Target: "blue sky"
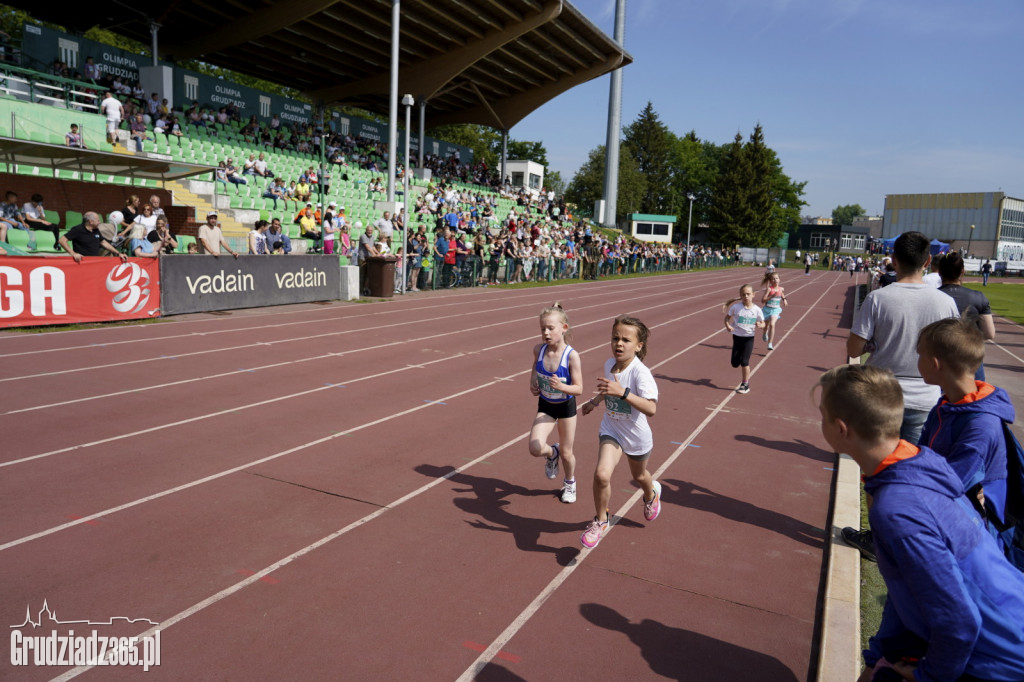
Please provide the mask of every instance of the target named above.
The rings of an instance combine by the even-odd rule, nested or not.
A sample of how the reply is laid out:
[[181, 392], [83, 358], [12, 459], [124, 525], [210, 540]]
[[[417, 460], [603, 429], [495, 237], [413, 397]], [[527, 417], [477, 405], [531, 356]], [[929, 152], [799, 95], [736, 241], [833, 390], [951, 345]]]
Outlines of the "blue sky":
[[[764, 128], [767, 144], [778, 152], [785, 171], [794, 180], [807, 181], [804, 215], [829, 215], [837, 205], [858, 203], [870, 214], [882, 214], [885, 194], [940, 192], [1003, 191], [1010, 196], [1024, 199], [1024, 0], [627, 0], [625, 47], [635, 61], [623, 70], [623, 125], [630, 123], [650, 100], [662, 121], [678, 135], [694, 129], [699, 137], [722, 144], [740, 132], [746, 137], [759, 121]], [[609, 75], [572, 89], [529, 116], [510, 130], [512, 138], [544, 141], [551, 167], [569, 181], [594, 147], [605, 143]], [[575, 0], [573, 4], [610, 37], [614, 33], [614, 0]]]

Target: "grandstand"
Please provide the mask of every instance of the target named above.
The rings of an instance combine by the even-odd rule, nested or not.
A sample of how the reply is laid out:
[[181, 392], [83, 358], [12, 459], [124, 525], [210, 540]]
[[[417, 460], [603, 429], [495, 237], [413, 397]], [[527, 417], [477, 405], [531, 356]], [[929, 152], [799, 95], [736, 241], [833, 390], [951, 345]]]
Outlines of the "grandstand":
[[[0, 158], [5, 172], [20, 177], [8, 182], [23, 196], [45, 187], [46, 205], [65, 229], [76, 224], [81, 212], [95, 208], [105, 214], [123, 205], [123, 196], [165, 190], [170, 207], [184, 207], [184, 213], [168, 210], [175, 233], [192, 236], [208, 210], [218, 209], [226, 236], [240, 247], [251, 224], [258, 219], [281, 218], [296, 240], [297, 253], [306, 249], [291, 219], [282, 202], [263, 197], [266, 181], [249, 176], [247, 186], [215, 182], [214, 167], [228, 157], [240, 161], [253, 152], [265, 152], [269, 169], [290, 181], [317, 159], [312, 153], [255, 145], [243, 135], [243, 125], [238, 119], [209, 127], [184, 124], [181, 137], [155, 135], [136, 153], [132, 145], [106, 145], [103, 118], [97, 114], [97, 84], [5, 64], [0, 93]], [[447, 0], [433, 9], [409, 2], [403, 9], [401, 85], [430, 106], [431, 123], [480, 122], [506, 130], [537, 106], [570, 87], [629, 62], [631, 58], [566, 2], [542, 5], [530, 0], [491, 4], [470, 10], [456, 0]], [[283, 39], [283, 32], [329, 29], [339, 23], [337, 2], [286, 27], [266, 22], [283, 4], [241, 11], [229, 37], [219, 21], [197, 28], [190, 3], [177, 3], [172, 14], [161, 18], [162, 52], [178, 58], [190, 56], [189, 49], [206, 30], [223, 49], [202, 58], [234, 70], [275, 80], [290, 69], [283, 54], [263, 44]], [[349, 103], [380, 112], [386, 110], [386, 70], [379, 66], [390, 47], [386, 42], [366, 44], [342, 60], [332, 52], [307, 57], [303, 73], [318, 74], [317, 80], [291, 82], [325, 102]], [[371, 180], [390, 173], [378, 143], [357, 139], [359, 145], [347, 152], [376, 162], [376, 171], [354, 165], [329, 167], [330, 191], [314, 199], [325, 205], [332, 200], [346, 207], [349, 220], [373, 221], [380, 216], [379, 196], [369, 190]], [[97, 207], [68, 201], [83, 191], [53, 191], [53, 181], [119, 187], [122, 200]], [[347, 17], [336, 29], [345, 33], [378, 31], [391, 20], [387, 8], [380, 3]], [[31, 13], [82, 30], [108, 9], [102, 2], [83, 15], [65, 12], [49, 17], [49, 8], [26, 7]], [[73, 150], [64, 146], [64, 135], [72, 122], [78, 125], [86, 148]], [[515, 200], [508, 196], [496, 198], [494, 222], [504, 221]], [[29, 234], [12, 229], [10, 253], [25, 253]], [[493, 195], [493, 189], [452, 178], [457, 189]], [[130, 20], [118, 28], [126, 36], [139, 39], [142, 24]], [[251, 59], [256, 45], [282, 68], [266, 74], [267, 59]], [[429, 183], [414, 177], [409, 205]], [[310, 127], [296, 124], [284, 131], [311, 133]], [[258, 134], [268, 131], [270, 117], [262, 117]], [[110, 187], [89, 196], [111, 197]], [[570, 52], [562, 46], [567, 40], [577, 47]], [[174, 109], [185, 119], [183, 103]]]

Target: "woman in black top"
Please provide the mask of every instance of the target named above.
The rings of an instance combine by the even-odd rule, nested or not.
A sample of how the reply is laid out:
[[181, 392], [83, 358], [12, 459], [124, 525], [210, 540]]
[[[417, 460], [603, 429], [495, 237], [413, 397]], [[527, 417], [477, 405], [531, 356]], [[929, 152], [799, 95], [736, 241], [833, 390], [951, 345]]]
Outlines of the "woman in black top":
[[[943, 283], [939, 289], [954, 299], [961, 316], [974, 321], [986, 340], [992, 340], [995, 336], [995, 329], [990, 304], [984, 293], [962, 287], [962, 278], [964, 270], [964, 261], [958, 252], [947, 252], [940, 260], [938, 270]], [[980, 365], [975, 377], [975, 379], [985, 381], [984, 366]]]

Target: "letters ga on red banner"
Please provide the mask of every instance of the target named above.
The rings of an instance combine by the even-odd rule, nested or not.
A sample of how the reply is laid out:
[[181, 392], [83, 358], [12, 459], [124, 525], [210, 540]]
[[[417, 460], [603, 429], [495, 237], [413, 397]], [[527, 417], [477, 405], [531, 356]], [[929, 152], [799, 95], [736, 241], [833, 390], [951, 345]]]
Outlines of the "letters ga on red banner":
[[131, 259], [125, 264], [118, 259], [103, 257], [83, 258], [80, 264], [69, 258], [21, 257], [0, 257], [0, 328], [36, 325], [63, 324], [149, 318], [159, 316], [159, 269], [157, 259]]

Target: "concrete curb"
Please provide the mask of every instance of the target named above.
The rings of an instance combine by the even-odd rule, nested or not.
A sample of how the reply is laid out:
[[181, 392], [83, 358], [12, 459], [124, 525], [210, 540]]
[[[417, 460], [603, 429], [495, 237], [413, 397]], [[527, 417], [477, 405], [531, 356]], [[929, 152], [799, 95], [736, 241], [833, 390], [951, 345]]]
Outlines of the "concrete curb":
[[860, 556], [858, 550], [845, 544], [841, 536], [841, 529], [846, 526], [860, 528], [860, 469], [848, 455], [840, 454], [837, 460], [838, 469], [832, 515], [832, 525], [828, 550], [828, 570], [822, 615], [822, 627], [817, 678], [818, 682], [849, 682], [860, 675], [862, 665], [860, 639]]

